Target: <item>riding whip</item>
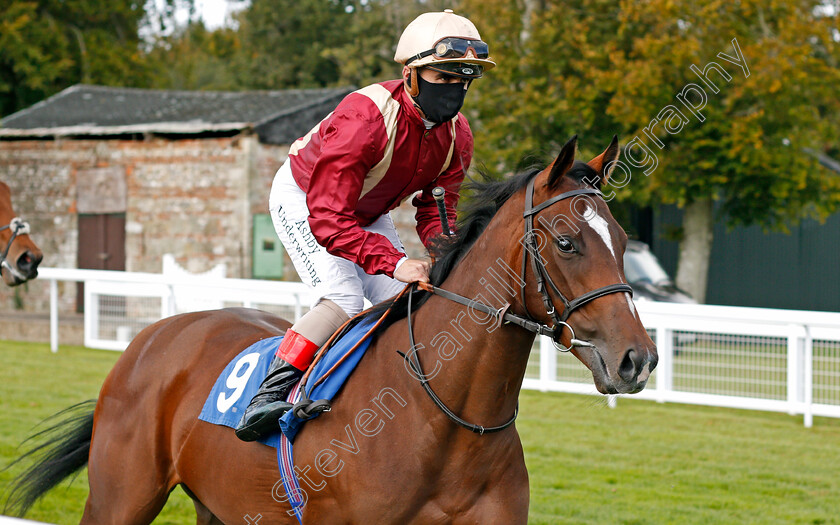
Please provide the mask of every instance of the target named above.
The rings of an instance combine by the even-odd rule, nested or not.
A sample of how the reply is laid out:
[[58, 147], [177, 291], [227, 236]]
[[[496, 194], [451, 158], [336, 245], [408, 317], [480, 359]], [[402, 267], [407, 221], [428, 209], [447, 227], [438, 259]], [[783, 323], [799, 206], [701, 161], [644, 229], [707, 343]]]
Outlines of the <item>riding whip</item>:
[[444, 196], [445, 198], [445, 191], [443, 187], [437, 186], [432, 191], [432, 195], [436, 202], [440, 218], [442, 229], [444, 235], [451, 236], [452, 232], [449, 226], [448, 218], [445, 206]]

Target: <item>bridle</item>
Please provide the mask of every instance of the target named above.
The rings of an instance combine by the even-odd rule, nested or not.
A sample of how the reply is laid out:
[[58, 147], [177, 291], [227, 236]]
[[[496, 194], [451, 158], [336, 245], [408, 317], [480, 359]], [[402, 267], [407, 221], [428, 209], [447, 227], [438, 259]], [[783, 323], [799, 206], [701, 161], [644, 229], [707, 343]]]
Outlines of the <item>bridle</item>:
[[[576, 339], [574, 331], [566, 321], [575, 310], [596, 299], [614, 293], [632, 293], [632, 287], [623, 283], [613, 284], [590, 291], [569, 301], [553, 282], [541, 258], [533, 227], [534, 215], [560, 201], [581, 195], [603, 196], [599, 190], [592, 188], [578, 189], [562, 193], [536, 206], [533, 203], [535, 176], [528, 183], [526, 190], [524, 218], [525, 222], [525, 242], [529, 244], [523, 249], [521, 284], [522, 303], [526, 311], [526, 318], [509, 312], [510, 303], [498, 309], [426, 283], [412, 283], [408, 291], [407, 312], [408, 332], [411, 350], [406, 354], [400, 352], [436, 406], [458, 425], [480, 435], [501, 431], [513, 424], [518, 416], [518, 405], [512, 417], [504, 424], [492, 428], [470, 423], [459, 417], [440, 400], [431, 387], [417, 355], [412, 323], [412, 299], [415, 289], [419, 288], [494, 317], [497, 324], [512, 323], [532, 332], [550, 337], [558, 350], [568, 352], [575, 346], [592, 347], [590, 342]], [[526, 289], [526, 273], [528, 253], [531, 254], [532, 269], [548, 315], [553, 319], [553, 325], [549, 326], [534, 320], [527, 308], [525, 299]], [[563, 313], [558, 313], [547, 287], [546, 283], [563, 302]], [[559, 341], [563, 327], [571, 332], [570, 347], [565, 347]]]
[[26, 222], [16, 216], [7, 225], [0, 227], [0, 231], [11, 229], [11, 235], [0, 258], [0, 267], [5, 268], [14, 276], [21, 281], [26, 281], [27, 277], [19, 272], [16, 268], [7, 261], [7, 257], [13, 243], [18, 236], [28, 234], [30, 233], [30, 225]]
[[[526, 191], [524, 216], [525, 224], [525, 235], [522, 241], [527, 244], [523, 250], [521, 277], [521, 301], [528, 317], [532, 317], [527, 307], [526, 296], [526, 273], [528, 254], [531, 255], [531, 266], [536, 279], [537, 289], [541, 295], [547, 314], [552, 317], [553, 325], [542, 335], [549, 335], [558, 351], [569, 352], [573, 346], [593, 346], [588, 342], [577, 340], [573, 329], [566, 321], [576, 309], [600, 297], [614, 293], [629, 293], [632, 297], [633, 291], [629, 284], [622, 283], [612, 284], [587, 292], [572, 300], [568, 300], [552, 280], [540, 255], [538, 241], [533, 228], [535, 214], [560, 201], [582, 195], [595, 195], [603, 198], [603, 194], [598, 189], [586, 188], [568, 191], [554, 197], [536, 206], [533, 206], [534, 187], [536, 176], [529, 181]], [[569, 347], [563, 346], [559, 341], [563, 327], [571, 332], [571, 342]], [[562, 314], [558, 312], [549, 292], [548, 287], [564, 302]]]

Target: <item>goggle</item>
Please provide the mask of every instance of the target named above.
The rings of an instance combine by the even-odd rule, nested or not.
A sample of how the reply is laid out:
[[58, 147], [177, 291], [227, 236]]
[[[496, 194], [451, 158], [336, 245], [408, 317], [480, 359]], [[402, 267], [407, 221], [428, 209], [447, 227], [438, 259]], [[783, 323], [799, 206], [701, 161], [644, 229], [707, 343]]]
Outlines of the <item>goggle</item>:
[[488, 44], [480, 40], [473, 40], [454, 37], [445, 37], [435, 43], [432, 49], [420, 53], [406, 61], [406, 66], [413, 61], [433, 54], [439, 59], [464, 58], [471, 49], [477, 59], [487, 59], [489, 56], [489, 48]]

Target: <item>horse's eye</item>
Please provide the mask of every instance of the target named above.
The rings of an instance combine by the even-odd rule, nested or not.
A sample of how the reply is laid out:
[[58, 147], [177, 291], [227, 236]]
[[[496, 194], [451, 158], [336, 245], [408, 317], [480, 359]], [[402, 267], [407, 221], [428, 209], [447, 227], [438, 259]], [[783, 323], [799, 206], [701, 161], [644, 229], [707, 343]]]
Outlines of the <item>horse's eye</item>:
[[564, 237], [560, 237], [557, 241], [558, 248], [565, 253], [575, 253], [576, 251], [573, 243], [569, 239]]

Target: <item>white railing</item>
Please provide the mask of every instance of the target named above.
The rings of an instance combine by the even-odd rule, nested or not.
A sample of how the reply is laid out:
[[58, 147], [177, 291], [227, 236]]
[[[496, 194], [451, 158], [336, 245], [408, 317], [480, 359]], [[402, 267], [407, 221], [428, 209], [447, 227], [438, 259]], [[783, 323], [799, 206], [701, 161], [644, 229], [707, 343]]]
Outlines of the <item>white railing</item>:
[[[641, 319], [658, 347], [659, 364], [644, 391], [632, 397], [651, 400], [803, 414], [805, 426], [812, 426], [814, 416], [840, 417], [840, 313], [643, 302], [636, 303]], [[122, 351], [138, 331], [160, 319], [184, 311], [234, 306], [255, 307], [276, 313], [292, 321], [298, 319], [311, 302], [310, 289], [301, 283], [103, 271], [47, 268], [39, 269], [39, 279], [51, 281], [51, 349], [58, 351], [58, 281], [85, 282], [85, 346]], [[558, 353], [548, 339], [542, 337], [535, 343], [523, 387], [537, 390], [595, 394], [591, 373], [572, 355]], [[190, 302], [178, 301], [179, 297], [189, 297]]]
[[[812, 426], [813, 416], [840, 417], [840, 313], [645, 302], [639, 301], [637, 307], [644, 325], [657, 345], [659, 364], [645, 390], [633, 397], [664, 402], [674, 402], [802, 414], [805, 426]], [[591, 375], [572, 355], [556, 353], [549, 339], [542, 338], [533, 354], [523, 387], [547, 391], [595, 393]]]
[[304, 283], [222, 278], [209, 278], [205, 276], [177, 276], [147, 273], [72, 269], [40, 268], [38, 279], [50, 281], [50, 304], [51, 348], [54, 353], [58, 350], [58, 281], [84, 282], [84, 343], [86, 347], [122, 351], [139, 331], [158, 320], [183, 312], [234, 306], [253, 307], [274, 312], [292, 321], [297, 320], [310, 306], [311, 291]]

